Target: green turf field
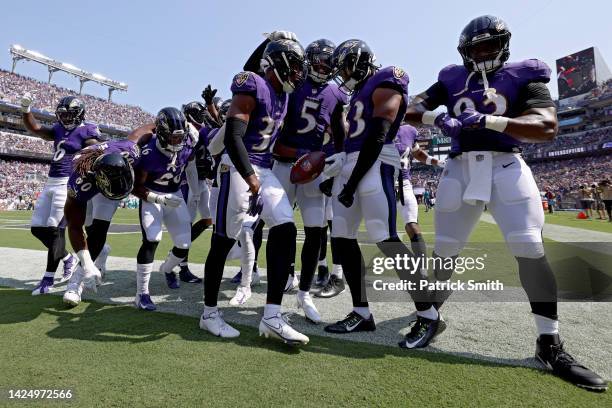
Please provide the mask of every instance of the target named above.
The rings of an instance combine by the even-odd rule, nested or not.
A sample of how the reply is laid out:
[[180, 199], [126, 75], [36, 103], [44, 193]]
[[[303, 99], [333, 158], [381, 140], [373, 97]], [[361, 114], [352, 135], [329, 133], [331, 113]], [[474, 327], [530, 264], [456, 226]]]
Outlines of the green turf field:
[[[70, 406], [230, 406], [393, 406], [534, 407], [555, 406], [603, 407], [612, 405], [612, 393], [596, 394], [584, 391], [540, 371], [527, 368], [505, 366], [422, 351], [405, 351], [395, 348], [344, 341], [322, 337], [311, 337], [311, 345], [298, 349], [258, 337], [255, 328], [238, 326], [242, 336], [234, 341], [222, 341], [197, 329], [197, 319], [161, 313], [142, 313], [128, 306], [112, 306], [86, 302], [71, 310], [64, 309], [54, 296], [32, 298], [28, 292], [11, 289], [0, 289], [3, 306], [0, 310], [0, 362], [0, 388], [72, 388], [76, 399]], [[6, 401], [0, 401], [0, 406], [14, 406]]]
[[560, 225], [589, 230], [612, 233], [612, 223], [607, 220], [598, 220], [596, 214], [594, 218], [586, 220], [581, 219], [577, 219], [578, 212], [572, 212], [556, 212], [552, 214], [546, 213], [546, 223]]
[[[0, 390], [10, 387], [73, 388], [76, 396], [73, 406], [167, 406], [170, 400], [176, 406], [438, 406], [498, 407], [548, 406], [612, 407], [612, 394], [593, 394], [577, 388], [541, 371], [523, 367], [500, 366], [496, 364], [442, 354], [418, 351], [405, 352], [396, 348], [311, 336], [311, 344], [301, 349], [293, 349], [278, 342], [260, 339], [255, 328], [238, 326], [242, 336], [236, 341], [221, 341], [197, 329], [197, 320], [189, 317], [158, 313], [141, 313], [129, 306], [112, 306], [86, 301], [75, 309], [66, 310], [54, 296], [32, 297], [29, 292], [10, 289], [0, 289], [0, 362]], [[6, 229], [29, 221], [30, 212], [2, 212], [0, 216], [0, 246], [35, 249], [43, 249], [27, 229]], [[108, 235], [113, 255], [134, 258], [142, 236], [138, 233]], [[478, 243], [504, 242], [496, 225], [480, 222], [472, 236], [473, 246], [465, 252], [478, 251]], [[498, 278], [507, 283], [519, 284], [513, 261], [502, 257], [489, 270], [488, 279]], [[208, 252], [210, 232], [206, 232], [193, 246], [191, 261], [201, 263]], [[420, 211], [420, 223], [431, 251], [433, 239], [433, 213]], [[118, 210], [113, 223], [137, 224], [137, 210]], [[582, 227], [582, 223], [574, 222], [571, 213], [558, 213], [546, 218], [556, 224]], [[171, 245], [166, 233], [156, 255], [156, 259], [163, 259]], [[265, 243], [258, 261], [265, 267]], [[602, 229], [608, 224], [583, 222]], [[300, 229], [301, 220], [297, 211], [296, 220]], [[376, 247], [365, 246], [364, 253]], [[299, 255], [296, 260], [299, 271]]]

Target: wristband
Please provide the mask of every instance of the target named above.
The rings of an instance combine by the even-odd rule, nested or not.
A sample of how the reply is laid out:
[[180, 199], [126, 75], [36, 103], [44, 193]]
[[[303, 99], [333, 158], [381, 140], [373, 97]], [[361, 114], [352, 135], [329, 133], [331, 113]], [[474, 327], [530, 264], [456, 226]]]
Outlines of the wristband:
[[426, 164], [428, 165], [432, 165], [432, 159], [434, 159], [430, 156], [427, 156], [426, 160]]
[[146, 197], [146, 201], [152, 203], [157, 203], [157, 201], [156, 201], [159, 196], [158, 194], [152, 192], [148, 192], [147, 196]]
[[90, 254], [89, 250], [85, 249], [83, 249], [77, 253], [77, 256], [82, 266], [94, 264]]
[[500, 116], [486, 115], [485, 118], [485, 128], [496, 131], [502, 133], [504, 132], [508, 124], [509, 120], [507, 117]]
[[441, 114], [440, 112], [430, 111], [425, 111], [423, 114], [422, 119], [422, 123], [426, 125], [434, 125], [435, 121], [436, 118]]

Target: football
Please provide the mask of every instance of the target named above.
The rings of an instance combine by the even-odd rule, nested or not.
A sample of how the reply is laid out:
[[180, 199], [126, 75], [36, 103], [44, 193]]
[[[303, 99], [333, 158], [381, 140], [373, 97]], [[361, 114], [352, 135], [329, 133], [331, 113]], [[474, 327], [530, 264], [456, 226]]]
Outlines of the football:
[[315, 151], [304, 155], [297, 160], [291, 169], [290, 178], [291, 183], [296, 184], [304, 184], [316, 179], [324, 169], [326, 154], [320, 151]]

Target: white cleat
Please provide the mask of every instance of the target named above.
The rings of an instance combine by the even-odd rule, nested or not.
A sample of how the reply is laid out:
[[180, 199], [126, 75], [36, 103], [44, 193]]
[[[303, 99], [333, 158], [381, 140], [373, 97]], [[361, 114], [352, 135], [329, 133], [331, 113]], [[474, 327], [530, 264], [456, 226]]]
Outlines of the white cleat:
[[275, 337], [290, 345], [306, 345], [309, 341], [308, 337], [292, 328], [281, 314], [279, 312], [277, 315], [269, 318], [262, 318], [259, 325], [259, 335], [267, 338], [271, 337]]
[[201, 316], [199, 325], [202, 330], [206, 330], [212, 334], [219, 337], [226, 338], [235, 338], [239, 336], [240, 332], [227, 324], [222, 317], [222, 313], [218, 310], [206, 316], [203, 313]]
[[229, 301], [230, 305], [237, 306], [246, 303], [251, 296], [252, 295], [251, 288], [249, 287], [242, 286], [238, 286], [236, 293], [232, 299]]
[[71, 283], [68, 286], [66, 291], [63, 296], [63, 303], [74, 307], [80, 304], [81, 300], [81, 296], [83, 288], [81, 284], [76, 285]]
[[100, 270], [102, 279], [104, 279], [104, 278], [106, 271], [106, 262], [111, 250], [111, 246], [109, 244], [105, 244], [102, 250], [96, 259], [94, 263], [96, 267]]
[[298, 309], [303, 309], [306, 319], [311, 322], [315, 324], [320, 323], [322, 319], [308, 291], [301, 297], [299, 291], [296, 296], [297, 300], [297, 305]]

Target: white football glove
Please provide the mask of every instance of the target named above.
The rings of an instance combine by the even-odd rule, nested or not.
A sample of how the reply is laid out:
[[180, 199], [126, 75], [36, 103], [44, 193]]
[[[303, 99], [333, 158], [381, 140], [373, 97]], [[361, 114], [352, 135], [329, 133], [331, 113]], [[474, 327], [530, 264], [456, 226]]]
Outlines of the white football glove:
[[102, 281], [102, 276], [100, 270], [96, 266], [92, 259], [88, 250], [85, 249], [78, 252], [77, 255], [80, 261], [80, 268], [82, 268], [83, 283], [84, 287], [92, 290], [97, 293], [97, 285], [100, 285]]
[[183, 199], [176, 195], [168, 193], [169, 194], [158, 194], [149, 192], [146, 198], [148, 202], [154, 203], [173, 208], [179, 207], [183, 201]]
[[264, 37], [265, 36], [272, 41], [285, 39], [287, 40], [298, 41], [296, 34], [290, 31], [282, 30], [276, 30], [278, 31], [274, 31], [271, 33], [264, 33]]
[[191, 213], [196, 214], [199, 204], [199, 195], [197, 196], [190, 194], [187, 205]]
[[437, 167], [441, 168], [445, 168], [446, 164], [446, 160], [439, 159], [437, 163]]
[[339, 174], [346, 160], [346, 152], [341, 152], [333, 155], [326, 159], [325, 162], [326, 164], [324, 168], [323, 173], [327, 178], [335, 177]]
[[31, 109], [31, 104], [33, 103], [34, 97], [28, 92], [27, 92], [22, 95], [20, 100], [21, 110], [24, 113], [29, 113]]

